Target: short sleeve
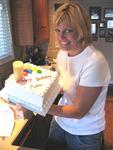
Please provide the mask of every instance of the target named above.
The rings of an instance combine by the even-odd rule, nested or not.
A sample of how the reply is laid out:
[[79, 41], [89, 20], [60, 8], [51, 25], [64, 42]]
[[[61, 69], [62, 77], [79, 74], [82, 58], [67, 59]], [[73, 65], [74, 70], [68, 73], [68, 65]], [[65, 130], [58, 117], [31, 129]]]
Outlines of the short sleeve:
[[91, 59], [85, 64], [84, 65], [83, 69], [81, 73], [79, 85], [93, 87], [103, 86], [107, 86], [109, 84], [111, 76], [108, 63], [107, 62], [104, 58], [100, 58], [102, 59], [97, 59], [92, 61]]

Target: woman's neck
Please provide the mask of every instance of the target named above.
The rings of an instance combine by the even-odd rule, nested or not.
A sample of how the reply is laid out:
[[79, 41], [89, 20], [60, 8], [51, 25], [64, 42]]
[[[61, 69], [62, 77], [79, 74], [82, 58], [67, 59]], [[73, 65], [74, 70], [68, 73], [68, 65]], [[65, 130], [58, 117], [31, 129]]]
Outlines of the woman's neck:
[[68, 51], [68, 56], [72, 57], [77, 55], [81, 53], [84, 49], [78, 49], [76, 50], [72, 50]]

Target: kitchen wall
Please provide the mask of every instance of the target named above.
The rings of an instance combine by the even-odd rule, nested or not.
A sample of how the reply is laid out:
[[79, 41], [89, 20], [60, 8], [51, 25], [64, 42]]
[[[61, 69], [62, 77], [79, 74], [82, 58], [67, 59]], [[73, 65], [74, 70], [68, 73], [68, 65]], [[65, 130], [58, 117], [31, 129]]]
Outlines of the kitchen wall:
[[[104, 54], [108, 61], [110, 66], [111, 72], [111, 76], [112, 76], [111, 80], [112, 80], [111, 82], [113, 83], [113, 42], [107, 42], [106, 43], [105, 38], [99, 38], [98, 31], [97, 32], [98, 37], [97, 41], [94, 42], [95, 47], [97, 48]], [[98, 6], [96, 7], [101, 7], [101, 20], [99, 21], [103, 21], [105, 20], [104, 15], [104, 8], [113, 8], [113, 0], [78, 0], [89, 12], [89, 7], [94, 6], [94, 7]]]

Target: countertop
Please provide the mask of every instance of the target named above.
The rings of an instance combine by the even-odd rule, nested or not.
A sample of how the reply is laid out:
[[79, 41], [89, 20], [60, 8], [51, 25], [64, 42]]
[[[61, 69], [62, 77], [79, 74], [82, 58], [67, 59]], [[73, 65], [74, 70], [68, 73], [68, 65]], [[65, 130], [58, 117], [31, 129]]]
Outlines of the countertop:
[[[15, 119], [14, 124], [14, 128], [11, 135], [8, 137], [0, 137], [0, 150], [34, 150], [36, 149], [21, 147], [12, 145], [13, 142], [22, 129], [25, 125], [27, 123], [28, 119], [30, 116], [29, 114], [29, 117], [23, 118], [19, 119]], [[2, 101], [3, 104], [3, 100], [0, 99], [0, 103]]]
[[23, 120], [24, 119], [15, 121], [15, 123], [13, 131], [11, 135], [12, 136], [6, 137], [0, 137], [0, 149], [3, 150], [16, 150], [20, 147], [12, 146], [13, 139], [14, 140], [24, 126], [27, 121], [27, 119]]

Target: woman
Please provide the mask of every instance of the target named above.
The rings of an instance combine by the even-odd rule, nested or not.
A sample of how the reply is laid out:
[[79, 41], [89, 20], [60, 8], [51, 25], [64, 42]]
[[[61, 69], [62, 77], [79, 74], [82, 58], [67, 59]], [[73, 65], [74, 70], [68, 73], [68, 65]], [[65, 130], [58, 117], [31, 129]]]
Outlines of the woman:
[[57, 106], [53, 104], [48, 113], [51, 115], [55, 116], [51, 124], [50, 132], [45, 148], [47, 150], [92, 150], [103, 150], [102, 145], [103, 147], [103, 132], [105, 128], [105, 114], [104, 109], [106, 97], [107, 90], [110, 79], [110, 72], [108, 64], [105, 58], [102, 53], [95, 48], [92, 44], [91, 33], [91, 25], [90, 18], [83, 7], [78, 3], [66, 3], [60, 7], [55, 13], [54, 18], [54, 28], [56, 33], [56, 37], [60, 48], [57, 58], [57, 63], [60, 74], [60, 83], [63, 89], [63, 95]]

